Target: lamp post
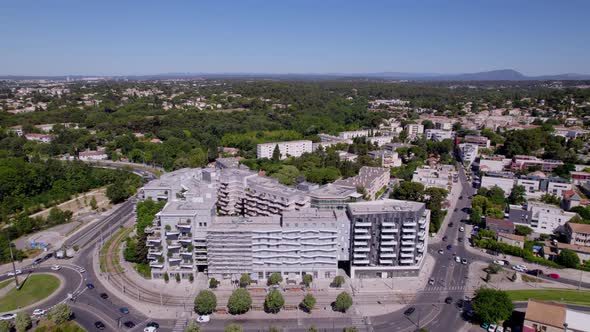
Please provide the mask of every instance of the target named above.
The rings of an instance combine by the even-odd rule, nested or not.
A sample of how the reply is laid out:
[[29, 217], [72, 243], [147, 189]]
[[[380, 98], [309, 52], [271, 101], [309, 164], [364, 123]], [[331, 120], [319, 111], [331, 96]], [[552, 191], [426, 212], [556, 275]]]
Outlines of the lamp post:
[[568, 324], [564, 322], [563, 324], [564, 328], [564, 332], [565, 332], [569, 331], [566, 329], [568, 328]]
[[6, 238], [7, 236], [9, 250], [13, 269], [14, 278], [16, 286], [17, 291], [20, 290], [19, 284], [17, 276], [13, 253], [12, 248], [11, 241], [8, 232], [7, 233]]

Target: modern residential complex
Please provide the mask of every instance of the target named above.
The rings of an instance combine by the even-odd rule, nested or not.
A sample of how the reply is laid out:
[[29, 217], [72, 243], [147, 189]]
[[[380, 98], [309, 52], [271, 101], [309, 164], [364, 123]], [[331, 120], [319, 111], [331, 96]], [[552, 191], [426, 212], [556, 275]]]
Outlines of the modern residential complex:
[[441, 141], [445, 139], [452, 139], [456, 136], [454, 131], [437, 129], [426, 129], [424, 132], [426, 139], [434, 141]]
[[309, 153], [313, 151], [312, 141], [306, 140], [301, 140], [297, 141], [293, 141], [277, 142], [258, 144], [257, 147], [257, 159], [268, 158], [272, 158], [274, 150], [278, 146], [280, 153], [280, 159], [285, 159], [291, 156], [298, 157], [305, 153]]
[[531, 227], [535, 233], [542, 234], [551, 234], [556, 231], [560, 231], [567, 222], [576, 215], [576, 213], [564, 211], [559, 207], [553, 205], [536, 202], [529, 202], [526, 206], [510, 205], [509, 212], [509, 220], [516, 224], [525, 225]]
[[381, 191], [388, 185], [390, 177], [390, 171], [388, 168], [376, 167], [365, 167], [367, 166], [361, 168], [358, 175], [350, 178], [337, 180], [333, 184], [343, 187], [360, 190], [364, 190], [366, 198], [370, 200], [376, 199], [377, 194]]

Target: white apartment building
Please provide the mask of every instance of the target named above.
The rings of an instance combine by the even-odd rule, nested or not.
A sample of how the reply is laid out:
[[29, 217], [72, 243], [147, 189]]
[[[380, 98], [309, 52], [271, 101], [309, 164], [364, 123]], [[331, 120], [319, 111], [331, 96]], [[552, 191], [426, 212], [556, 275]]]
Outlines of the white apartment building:
[[448, 190], [450, 191], [452, 186], [453, 181], [453, 177], [456, 173], [454, 167], [451, 165], [440, 165], [437, 167], [423, 166], [419, 167], [415, 170], [412, 178], [412, 182], [417, 182], [423, 184], [425, 188], [429, 188], [433, 187]]
[[455, 135], [454, 131], [443, 130], [439, 129], [426, 129], [424, 132], [426, 139], [439, 142], [444, 140], [445, 139], [454, 139]]
[[339, 132], [339, 137], [342, 139], [351, 139], [359, 137], [365, 137], [369, 136], [369, 130], [357, 130], [353, 131], [347, 131]]
[[491, 155], [493, 156], [481, 156], [479, 163], [479, 172], [501, 172], [505, 170], [510, 168], [512, 160], [503, 156], [497, 156]]
[[471, 165], [475, 160], [477, 156], [478, 152], [478, 145], [473, 144], [469, 143], [461, 143], [463, 144], [459, 144], [459, 154], [462, 161], [464, 165]]
[[391, 278], [401, 276], [417, 275], [422, 264], [427, 246], [430, 211], [426, 209], [424, 203], [386, 199], [378, 201], [350, 203], [347, 208], [347, 212], [352, 225], [351, 244], [351, 278]]
[[375, 144], [378, 146], [382, 146], [386, 144], [391, 143], [393, 136], [376, 136], [372, 137], [368, 137], [367, 140], [373, 144]]
[[381, 166], [384, 167], [398, 167], [402, 165], [402, 161], [399, 157], [397, 152], [393, 152], [386, 150], [375, 150], [377, 151], [372, 151], [368, 152], [368, 156], [372, 158], [373, 159], [380, 159], [381, 161]]
[[341, 179], [334, 182], [334, 185], [356, 189], [357, 188], [363, 188], [366, 192], [367, 199], [374, 200], [377, 193], [389, 184], [390, 175], [390, 171], [388, 168], [363, 166], [360, 170], [358, 175], [356, 176], [345, 179]]
[[280, 159], [285, 159], [289, 157], [289, 156], [298, 157], [305, 153], [309, 153], [313, 152], [313, 148], [312, 141], [308, 140], [301, 140], [297, 141], [293, 141], [277, 142], [258, 144], [257, 147], [257, 159], [272, 158], [273, 152], [278, 145], [281, 156]]
[[412, 124], [406, 124], [404, 128], [410, 138], [414, 138], [424, 133], [424, 126], [420, 124], [414, 124], [416, 123]]
[[563, 196], [563, 192], [566, 191], [572, 190], [572, 184], [570, 183], [554, 182], [550, 181], [548, 184], [547, 191], [548, 194], [553, 195], [558, 197], [562, 197]]
[[572, 212], [567, 212], [557, 206], [536, 202], [529, 202], [526, 206], [510, 205], [509, 214], [509, 220], [516, 224], [526, 225], [532, 228], [535, 233], [542, 234], [551, 234], [556, 231], [562, 230], [562, 228], [565, 224], [567, 222], [577, 214]]

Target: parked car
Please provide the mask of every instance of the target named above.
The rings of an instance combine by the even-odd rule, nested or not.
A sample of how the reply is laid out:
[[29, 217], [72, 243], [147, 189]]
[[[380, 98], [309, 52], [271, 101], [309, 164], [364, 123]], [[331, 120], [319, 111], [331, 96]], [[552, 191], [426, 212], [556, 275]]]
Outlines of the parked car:
[[453, 301], [452, 297], [448, 297], [446, 298], [445, 299], [445, 303], [447, 304], [451, 304]]
[[131, 321], [127, 321], [122, 324], [127, 328], [133, 328], [137, 325], [133, 322]]
[[415, 311], [415, 308], [413, 307], [411, 307], [409, 308], [404, 311], [404, 315], [409, 316]]
[[501, 326], [499, 326], [497, 327], [495, 332], [504, 332], [504, 328]]
[[13, 276], [22, 274], [22, 271], [18, 269], [17, 270], [11, 271], [7, 273], [7, 276]]
[[493, 263], [498, 265], [503, 266], [505, 265], [505, 262], [502, 260], [494, 260]]
[[512, 267], [515, 270], [521, 272], [526, 272], [528, 270], [526, 266], [524, 265], [518, 264], [520, 265], [516, 265]]
[[459, 229], [460, 232], [464, 232], [464, 230], [465, 230], [463, 226], [462, 225]]
[[197, 318], [197, 322], [200, 323], [206, 323], [210, 321], [210, 316], [208, 315], [201, 315]]
[[104, 330], [105, 328], [105, 327], [104, 323], [100, 321], [96, 321], [94, 324], [96, 328], [100, 330]]
[[84, 273], [87, 271], [83, 268], [79, 268], [76, 270], [80, 273]]
[[455, 256], [455, 260], [458, 264], [459, 262], [460, 264], [461, 260], [460, 256]]
[[528, 269], [527, 274], [538, 276], [540, 276], [544, 274], [542, 270], [538, 269], [532, 269], [534, 270], [529, 270]]
[[53, 265], [52, 267], [51, 265], [51, 270], [55, 271], [59, 271], [61, 268], [61, 266], [59, 265]]
[[448, 237], [447, 236], [443, 236], [442, 240], [445, 241], [447, 241]]
[[559, 279], [560, 277], [560, 275], [556, 273], [551, 273], [547, 275], [549, 277], [555, 279]]
[[452, 222], [451, 221], [448, 225], [448, 227], [453, 227], [454, 223]]
[[468, 264], [467, 263], [467, 261], [464, 257], [462, 260], [461, 258], [461, 263], [464, 265]]
[[122, 307], [120, 308], [119, 309], [119, 310], [121, 313], [127, 315], [125, 314], [129, 314], [129, 309], [126, 307]]
[[452, 245], [448, 244], [450, 245], [447, 245], [446, 249], [447, 247], [447, 250], [451, 250], [452, 249]]
[[145, 330], [142, 331], [147, 332], [156, 332], [157, 330], [157, 328], [153, 326], [149, 326], [143, 329]]
[[496, 330], [497, 325], [495, 324], [491, 324], [488, 328], [488, 332], [495, 332]]
[[41, 316], [45, 315], [46, 311], [42, 309], [35, 309], [33, 312], [33, 316]]
[[34, 265], [41, 264], [39, 263], [43, 262], [43, 258], [38, 258], [34, 260], [33, 263]]
[[108, 297], [108, 294], [104, 293], [101, 293], [100, 296], [102, 299], [108, 299], [109, 295]]
[[9, 314], [4, 314], [0, 316], [0, 320], [12, 320], [16, 318], [16, 314], [12, 313], [7, 313]]
[[444, 254], [444, 252], [441, 248], [439, 251], [438, 249], [438, 253], [442, 255]]
[[159, 323], [153, 321], [148, 323], [147, 322], [146, 327], [152, 327], [156, 328], [156, 329], [160, 327], [159, 324]]
[[461, 237], [459, 237], [458, 240], [459, 243], [461, 243], [465, 240]]
[[459, 299], [456, 304], [458, 308], [463, 308], [464, 302], [462, 299]]
[[480, 325], [482, 328], [487, 330], [489, 326], [489, 323], [483, 322], [485, 323], [483, 323]]
[[434, 285], [435, 283], [435, 279], [434, 278], [430, 278], [428, 283], [430, 284], [428, 285]]
[[88, 289], [93, 289], [96, 287], [91, 283], [87, 283], [86, 285]]

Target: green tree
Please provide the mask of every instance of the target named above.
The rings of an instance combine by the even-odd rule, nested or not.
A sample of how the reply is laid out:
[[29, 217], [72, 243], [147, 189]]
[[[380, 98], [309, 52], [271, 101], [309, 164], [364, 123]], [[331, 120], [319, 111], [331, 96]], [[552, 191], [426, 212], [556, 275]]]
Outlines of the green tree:
[[391, 195], [392, 198], [403, 200], [416, 201], [422, 201], [425, 192], [424, 185], [418, 182], [404, 181], [395, 188]]
[[319, 332], [315, 326], [311, 326], [307, 331], [308, 332]]
[[270, 275], [267, 281], [268, 286], [273, 285], [278, 285], [283, 279], [280, 273], [276, 273], [276, 272]]
[[189, 282], [193, 283], [194, 281], [194, 276], [192, 273], [188, 275], [190, 276], [188, 277], [189, 281]]
[[183, 332], [201, 332], [201, 329], [194, 320], [190, 320], [186, 327], [184, 328]]
[[343, 332], [356, 332], [358, 331], [356, 327], [345, 327], [344, 329], [343, 327]]
[[470, 216], [470, 222], [474, 224], [475, 225], [480, 225], [482, 221], [482, 211], [481, 207], [477, 206], [473, 208], [472, 208]]
[[169, 275], [166, 271], [164, 274], [164, 280], [167, 284], [169, 281]]
[[175, 276], [175, 279], [177, 283], [180, 283], [181, 279], [180, 274], [177, 273]]
[[268, 330], [266, 331], [269, 332], [280, 332], [282, 331], [278, 328], [274, 326], [270, 326]]
[[209, 288], [214, 289], [218, 287], [219, 283], [219, 281], [214, 278], [211, 278], [209, 282]]
[[241, 288], [234, 290], [228, 300], [227, 306], [231, 314], [242, 314], [247, 312], [250, 308], [252, 304], [252, 300], [249, 293], [246, 289]]
[[71, 309], [68, 305], [64, 303], [60, 303], [51, 308], [48, 313], [48, 317], [55, 325], [61, 324], [69, 320], [72, 315], [72, 313]]
[[247, 273], [243, 273], [240, 278], [239, 283], [240, 283], [240, 287], [247, 287], [251, 282], [251, 278], [249, 274]]
[[240, 325], [233, 323], [228, 325], [224, 327], [224, 332], [243, 332], [243, 328]]
[[303, 299], [301, 303], [300, 304], [300, 308], [306, 312], [311, 312], [316, 303], [316, 299], [314, 297], [311, 293], [308, 293]]
[[25, 312], [20, 311], [17, 315], [15, 321], [15, 326], [18, 332], [23, 332], [29, 329], [32, 325], [32, 321], [29, 315]]
[[490, 205], [487, 198], [485, 196], [479, 195], [477, 195], [473, 197], [471, 204], [472, 208], [479, 207], [481, 210], [483, 214]]
[[309, 287], [313, 281], [313, 278], [311, 274], [305, 274], [303, 277], [303, 282], [306, 287]]
[[98, 208], [97, 202], [95, 196], [92, 196], [92, 197], [89, 204], [90, 204], [91, 209], [93, 210], [97, 210]]
[[284, 305], [285, 302], [283, 297], [279, 290], [274, 289], [269, 292], [269, 293], [266, 297], [264, 303], [264, 307], [266, 312], [272, 313], [276, 313], [279, 312]]
[[331, 284], [331, 288], [332, 287], [338, 288], [343, 286], [345, 282], [345, 280], [343, 276], [336, 276], [333, 280]]
[[276, 144], [274, 149], [272, 155], [271, 159], [276, 162], [280, 160], [281, 159], [281, 155], [280, 150], [278, 144]]
[[212, 291], [206, 290], [201, 290], [195, 298], [194, 303], [194, 311], [200, 315], [207, 315], [212, 313], [216, 309], [217, 305], [217, 301], [216, 296]]
[[11, 322], [9, 321], [0, 321], [0, 332], [10, 332], [11, 328]]
[[503, 291], [499, 290], [485, 288], [481, 288], [476, 291], [473, 301], [473, 307], [476, 317], [479, 321], [486, 322], [495, 323], [506, 320], [512, 315], [513, 305], [507, 293]]
[[335, 302], [334, 303], [334, 310], [337, 311], [341, 312], [345, 312], [352, 306], [353, 302], [352, 297], [346, 292], [341, 292], [337, 297]]
[[556, 262], [561, 265], [570, 268], [575, 268], [580, 264], [580, 260], [577, 254], [573, 251], [569, 249], [562, 249], [560, 253], [559, 253], [557, 257]]
[[527, 236], [533, 233], [533, 229], [527, 226], [523, 225], [516, 225], [515, 228], [515, 234], [518, 235], [523, 236]]
[[487, 217], [489, 217], [497, 219], [503, 219], [504, 217], [504, 212], [498, 208], [492, 207], [493, 208], [488, 208], [485, 213]]
[[526, 203], [526, 190], [524, 186], [518, 185], [514, 185], [516, 186], [513, 186], [512, 190], [508, 198], [510, 204], [522, 204]]

